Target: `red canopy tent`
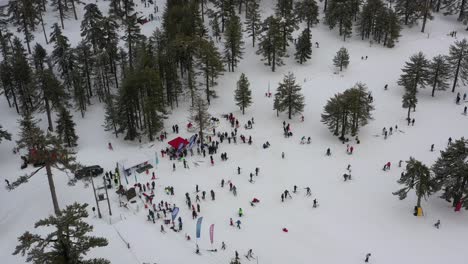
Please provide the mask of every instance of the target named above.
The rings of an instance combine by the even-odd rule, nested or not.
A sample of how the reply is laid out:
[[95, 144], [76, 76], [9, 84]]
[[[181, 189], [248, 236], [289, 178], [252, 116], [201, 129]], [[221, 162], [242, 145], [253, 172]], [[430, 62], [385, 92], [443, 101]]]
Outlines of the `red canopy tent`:
[[178, 149], [181, 144], [183, 144], [183, 146], [186, 146], [190, 143], [187, 140], [180, 137], [178, 137], [168, 142], [168, 144], [174, 148], [174, 149]]

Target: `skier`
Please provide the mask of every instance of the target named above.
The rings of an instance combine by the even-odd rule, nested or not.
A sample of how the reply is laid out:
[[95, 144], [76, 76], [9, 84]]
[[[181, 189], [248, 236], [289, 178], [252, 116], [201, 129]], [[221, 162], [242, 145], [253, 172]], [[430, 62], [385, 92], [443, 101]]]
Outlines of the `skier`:
[[281, 201], [284, 202], [284, 194], [282, 192], [281, 197]]
[[173, 171], [177, 170], [176, 169], [176, 166], [174, 162], [173, 164]]
[[307, 144], [311, 144], [311, 137], [308, 137], [307, 142]]
[[239, 217], [242, 217], [243, 216], [243, 212], [242, 208], [239, 208], [238, 213]]
[[331, 156], [331, 152], [330, 148], [327, 148], [326, 154], [327, 156]]
[[215, 165], [214, 164], [213, 156], [211, 154], [210, 157], [211, 165]]
[[254, 174], [250, 173], [250, 178], [249, 182], [252, 183], [253, 183], [253, 175]]
[[313, 208], [316, 208], [318, 205], [317, 199], [314, 199], [313, 202]]
[[258, 176], [259, 170], [258, 166], [257, 168], [256, 166], [255, 172], [255, 176]]
[[237, 220], [236, 223], [238, 229], [241, 229], [240, 224], [241, 226], [241, 221], [239, 220]]
[[211, 197], [211, 198], [214, 202], [215, 198], [215, 194], [213, 190], [210, 191]]
[[431, 147], [430, 151], [433, 152], [434, 148], [434, 144], [432, 144]]
[[414, 117], [411, 122], [412, 124], [413, 127], [415, 122], [415, 121]]
[[193, 210], [192, 213], [192, 218], [195, 219], [197, 218], [197, 214], [195, 210]]
[[199, 187], [197, 183], [196, 188], [196, 193], [200, 192], [199, 191]]
[[311, 196], [311, 188], [309, 187], [304, 188], [306, 189], [306, 196]]
[[225, 250], [226, 249], [226, 245], [223, 240], [221, 247], [221, 250]]
[[239, 166], [237, 170], [238, 171], [238, 175], [240, 175], [241, 168]]
[[468, 107], [466, 105], [464, 108], [464, 115], [467, 115], [467, 109]]
[[246, 258], [250, 260], [250, 258], [253, 258], [253, 254], [252, 256], [253, 252], [252, 249], [249, 249], [247, 254], [246, 257]]
[[297, 187], [295, 184], [293, 188], [293, 193], [296, 193], [297, 191]]
[[224, 184], [225, 182], [223, 178], [221, 182], [221, 187], [224, 188]]
[[434, 224], [434, 228], [435, 226], [438, 230], [440, 226], [440, 220], [439, 220]]
[[384, 89], [384, 90], [388, 90], [388, 84], [385, 84]]
[[365, 263], [368, 263], [369, 261], [370, 255], [371, 257], [371, 253], [368, 253], [366, 254]]
[[10, 190], [11, 186], [10, 183], [6, 178], [5, 181], [7, 185], [7, 186]]
[[282, 159], [286, 158], [285, 157], [285, 153], [283, 151], [282, 153]]
[[205, 200], [206, 195], [206, 191], [202, 191], [202, 200]]
[[197, 212], [200, 213], [200, 204], [197, 203]]

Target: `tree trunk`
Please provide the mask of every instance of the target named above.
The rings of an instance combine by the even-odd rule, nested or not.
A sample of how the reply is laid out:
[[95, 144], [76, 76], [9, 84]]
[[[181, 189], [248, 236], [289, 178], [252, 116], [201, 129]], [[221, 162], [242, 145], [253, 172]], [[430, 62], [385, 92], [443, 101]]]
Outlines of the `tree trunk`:
[[426, 24], [429, 11], [429, 0], [425, 0], [424, 7], [424, 11], [423, 22], [421, 32], [424, 33]]
[[40, 20], [43, 31], [44, 36], [46, 44], [48, 44], [47, 34], [46, 33], [45, 26], [43, 20], [42, 12], [39, 12]]
[[408, 109], [407, 120], [410, 120], [410, 114], [411, 106], [408, 106]]
[[61, 22], [61, 26], [63, 30], [64, 28], [64, 23], [63, 21], [64, 17], [62, 4], [62, 0], [57, 0], [59, 13], [60, 18]]
[[452, 93], [456, 92], [455, 91], [456, 86], [457, 84], [459, 72], [462, 59], [464, 54], [462, 53], [459, 58], [457, 65], [456, 72], [455, 71], [454, 81], [452, 89]]
[[323, 12], [325, 13], [327, 10], [327, 6], [328, 0], [325, 0], [324, 3], [324, 7]]
[[74, 14], [75, 20], [78, 20], [75, 6], [75, 0], [71, 0], [73, 12]]
[[47, 97], [44, 97], [45, 106], [48, 122], [48, 130], [51, 132], [53, 132], [53, 124], [51, 116], [51, 111], [49, 101]]
[[[57, 216], [61, 214], [55, 189], [55, 186], [51, 169], [50, 161], [50, 157], [46, 157], [46, 164], [45, 164], [47, 176], [48, 181], [51, 194], [53, 203], [54, 211]], [[49, 153], [46, 154], [49, 155]]]

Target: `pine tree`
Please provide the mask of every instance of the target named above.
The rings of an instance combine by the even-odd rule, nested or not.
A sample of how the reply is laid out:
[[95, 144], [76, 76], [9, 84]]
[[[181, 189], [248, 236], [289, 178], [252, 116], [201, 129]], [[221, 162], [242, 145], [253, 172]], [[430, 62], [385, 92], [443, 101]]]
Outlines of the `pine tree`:
[[421, 199], [423, 198], [427, 199], [427, 197], [437, 191], [436, 183], [428, 167], [421, 162], [412, 157], [406, 162], [406, 171], [401, 177], [398, 181], [398, 183], [406, 186], [392, 194], [398, 195], [400, 200], [406, 199], [408, 192], [412, 189], [414, 189], [417, 197], [417, 201], [416, 205], [418, 208], [421, 207]]
[[336, 136], [339, 136], [340, 140], [345, 140], [345, 135], [351, 132], [352, 137], [358, 134], [359, 128], [368, 124], [369, 120], [372, 120], [371, 112], [375, 109], [369, 97], [370, 94], [365, 85], [361, 83], [357, 83], [354, 87], [348, 89], [343, 93], [339, 93], [330, 98], [324, 107], [324, 111], [321, 116], [321, 121], [328, 126], [329, 130]]
[[333, 30], [337, 25], [339, 29], [339, 35], [342, 36], [345, 41], [350, 36], [352, 32], [352, 25], [354, 13], [353, 2], [348, 0], [330, 0], [328, 7], [325, 14], [325, 21], [328, 26]]
[[344, 68], [342, 67], [347, 68], [349, 64], [349, 54], [347, 49], [343, 47], [337, 52], [337, 53], [333, 60], [334, 66], [340, 68], [340, 72]]
[[[68, 14], [65, 12], [66, 6], [66, 0], [50, 0], [50, 3], [53, 8], [54, 8], [53, 11], [58, 11], [62, 29], [64, 29], [64, 19], [68, 18]], [[73, 0], [72, 0], [70, 1], [75, 1]]]
[[51, 56], [54, 65], [57, 66], [57, 69], [60, 74], [60, 76], [64, 82], [65, 86], [70, 89], [73, 85], [72, 78], [72, 72], [70, 68], [70, 64], [71, 50], [68, 38], [64, 36], [58, 24], [54, 23], [52, 27], [52, 31], [50, 35], [50, 41], [53, 45], [53, 50]]
[[286, 55], [285, 54], [282, 48], [283, 46], [283, 39], [281, 34], [280, 27], [279, 19], [273, 16], [269, 16], [271, 17], [266, 18], [262, 25], [262, 33], [258, 47], [257, 54], [261, 54], [263, 57], [262, 61], [266, 61], [265, 65], [271, 66], [272, 71], [274, 72], [277, 66], [284, 65], [282, 58]]
[[225, 47], [224, 51], [225, 55], [225, 59], [228, 63], [228, 70], [234, 71], [238, 63], [242, 59], [243, 51], [243, 45], [244, 45], [242, 33], [242, 27], [240, 19], [237, 15], [233, 14], [228, 20], [226, 30], [224, 34], [225, 36]]
[[75, 20], [79, 20], [78, 19], [76, 11], [76, 5], [83, 4], [85, 3], [79, 0], [66, 0], [65, 3], [66, 5], [64, 6], [68, 9], [70, 9], [70, 5], [71, 5], [71, 9], [73, 12], [73, 13]]
[[[35, 110], [34, 109], [36, 98], [36, 92], [33, 88], [33, 73], [30, 67], [26, 53], [20, 39], [16, 36], [13, 40], [12, 46], [11, 67], [12, 81], [14, 85], [15, 92], [18, 96], [19, 106], [23, 113], [29, 113]], [[16, 99], [15, 102], [16, 105]]]
[[81, 35], [87, 43], [91, 44], [93, 49], [94, 54], [98, 53], [100, 49], [103, 34], [102, 29], [102, 24], [103, 16], [101, 12], [96, 4], [90, 3], [84, 7], [85, 12], [81, 24]]
[[434, 57], [432, 61], [429, 66], [429, 84], [433, 86], [432, 93], [432, 97], [434, 97], [435, 90], [446, 90], [449, 86], [448, 80], [451, 78], [451, 71], [450, 66], [447, 61], [447, 56], [437, 55], [439, 56]]
[[223, 62], [222, 61], [221, 56], [213, 41], [208, 41], [201, 38], [199, 46], [195, 55], [197, 59], [197, 65], [203, 76], [205, 87], [207, 103], [210, 104], [211, 100], [210, 99], [211, 96], [215, 96], [215, 92], [209, 89], [213, 86], [217, 84], [216, 79], [221, 75], [224, 70]]
[[259, 32], [261, 28], [261, 17], [259, 9], [259, 5], [258, 0], [250, 0], [247, 4], [246, 3], [248, 12], [246, 12], [245, 30], [248, 35], [248, 36], [252, 38], [252, 46], [255, 47], [255, 40], [258, 38]]
[[296, 48], [295, 59], [301, 64], [311, 58], [312, 50], [312, 45], [310, 33], [310, 29], [305, 28], [299, 37], [296, 44]]
[[468, 13], [468, 1], [466, 0], [442, 0], [442, 1], [441, 5], [444, 10], [444, 15], [449, 15], [458, 14], [458, 21], [466, 21]]
[[422, 6], [421, 14], [422, 18], [423, 19], [421, 32], [425, 33], [425, 27], [428, 19], [431, 20], [433, 19], [432, 12], [432, 4], [433, 0], [420, 0], [420, 3]]
[[468, 61], [467, 57], [468, 51], [468, 42], [465, 38], [460, 41], [455, 41], [455, 43], [449, 47], [449, 51], [448, 62], [451, 66], [453, 73], [454, 79], [452, 89], [454, 93], [459, 80], [464, 84], [468, 79]]
[[195, 99], [194, 105], [190, 108], [190, 113], [189, 120], [199, 132], [199, 138], [202, 145], [204, 142], [204, 131], [209, 128], [211, 117], [211, 116], [208, 112], [208, 107], [206, 103], [201, 97], [197, 96]]
[[245, 114], [245, 108], [249, 107], [252, 103], [252, 99], [250, 87], [250, 84], [247, 78], [244, 73], [242, 73], [238, 82], [237, 83], [237, 87], [235, 91], [235, 97], [236, 105], [239, 106], [242, 111], [242, 114]]
[[140, 27], [137, 23], [136, 18], [136, 14], [129, 16], [128, 17], [124, 22], [124, 35], [122, 36], [122, 40], [124, 40], [128, 49], [128, 60], [130, 69], [133, 69], [133, 65], [134, 57], [135, 55], [133, 50], [138, 41], [140, 41], [143, 37], [140, 32]]
[[[47, 54], [44, 48], [40, 44], [36, 44], [33, 54], [34, 63], [36, 68], [35, 77], [35, 87], [39, 92], [37, 101], [40, 103], [37, 108], [41, 111], [45, 111], [47, 116], [48, 124], [48, 130], [53, 132], [53, 126], [51, 114], [52, 110], [62, 107], [67, 105], [67, 96], [63, 87], [59, 80], [56, 77], [49, 65], [46, 65], [46, 58]], [[46, 70], [46, 68], [44, 67], [49, 66]]]
[[399, 17], [401, 17], [401, 21], [406, 25], [412, 25], [417, 23], [417, 20], [421, 18], [424, 9], [425, 3], [426, 0], [396, 0], [395, 6], [395, 10]]
[[122, 8], [121, 0], [110, 0], [108, 13], [109, 17], [112, 17], [113, 19], [117, 19], [121, 20], [123, 18], [124, 12]]
[[318, 17], [319, 13], [317, 4], [315, 0], [302, 0], [297, 2], [296, 1], [295, 8], [294, 13], [295, 13], [300, 22], [306, 22], [307, 28], [307, 29], [311, 30], [309, 29], [314, 25], [318, 23]]
[[118, 124], [117, 122], [117, 118], [118, 118], [116, 106], [115, 99], [113, 95], [108, 95], [105, 100], [105, 118], [104, 127], [105, 131], [111, 131], [115, 134], [116, 138], [118, 138], [119, 132], [117, 129]]
[[34, 36], [32, 33], [36, 28], [39, 22], [39, 15], [33, 0], [10, 0], [8, 3], [7, 14], [9, 18], [8, 21], [13, 25], [17, 27], [18, 32], [23, 32], [27, 46], [29, 55], [31, 53], [30, 44], [34, 38]]
[[462, 139], [456, 140], [443, 151], [442, 150], [440, 156], [432, 167], [432, 171], [434, 172], [437, 184], [443, 192], [441, 197], [450, 202], [452, 202], [452, 206], [455, 207], [460, 201], [464, 207], [468, 209], [468, 174], [466, 173], [468, 170], [468, 140], [461, 138]]
[[279, 83], [275, 97], [275, 101], [278, 101], [274, 105], [275, 109], [280, 112], [287, 111], [288, 113], [288, 118], [291, 119], [293, 114], [300, 113], [304, 110], [305, 103], [304, 105], [304, 97], [301, 93], [301, 86], [296, 83], [295, 77], [293, 73], [289, 72], [288, 74], [284, 76], [282, 83]]
[[73, 118], [69, 111], [64, 107], [62, 107], [59, 112], [58, 114], [57, 125], [57, 133], [60, 139], [65, 143], [67, 147], [71, 148], [72, 147], [76, 147], [77, 145], [78, 136], [76, 135], [75, 128], [75, 122], [74, 124]]
[[410, 57], [410, 61], [405, 63], [405, 67], [402, 70], [403, 74], [400, 77], [398, 84], [405, 87], [406, 89], [411, 90], [417, 91], [417, 87], [424, 88], [428, 84], [429, 80], [429, 62], [423, 53], [420, 52]]
[[6, 140], [11, 141], [11, 134], [6, 131], [7, 130], [3, 130], [1, 124], [0, 127], [0, 142], [1, 144], [2, 140]]
[[407, 116], [408, 123], [411, 119], [410, 114], [411, 113], [411, 109], [415, 109], [418, 101], [417, 98], [417, 90], [411, 89], [406, 88], [402, 100], [402, 107], [408, 109]]
[[94, 248], [107, 246], [108, 243], [106, 239], [87, 235], [93, 231], [93, 227], [82, 220], [88, 217], [87, 204], [82, 205], [75, 203], [72, 205], [68, 206], [56, 216], [49, 216], [48, 218], [40, 220], [35, 224], [35, 228], [44, 228], [50, 232], [51, 226], [53, 231], [45, 236], [26, 232], [18, 238], [19, 244], [15, 247], [14, 255], [26, 256], [26, 261], [36, 263], [82, 263], [105, 264], [110, 264], [110, 262], [102, 258], [89, 259], [85, 260], [84, 257], [90, 250]]
[[298, 24], [296, 15], [294, 13], [293, 4], [293, 0], [277, 0], [277, 3], [275, 13], [279, 20], [279, 27], [280, 33], [282, 37], [282, 49], [286, 54], [286, 49], [289, 45], [289, 42], [293, 41], [292, 33], [299, 28], [297, 24]]
[[39, 120], [34, 119], [30, 113], [25, 113], [22, 117], [18, 122], [20, 130], [18, 135], [19, 139], [16, 141], [17, 145], [20, 149], [24, 148], [28, 150], [37, 148], [37, 147], [44, 139], [44, 134], [38, 126]]

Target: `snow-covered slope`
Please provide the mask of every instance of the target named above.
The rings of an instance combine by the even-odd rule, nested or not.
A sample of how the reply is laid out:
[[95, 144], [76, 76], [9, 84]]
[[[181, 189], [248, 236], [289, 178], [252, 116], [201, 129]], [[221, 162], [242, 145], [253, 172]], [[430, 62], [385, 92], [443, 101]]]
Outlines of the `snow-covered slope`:
[[[430, 165], [438, 156], [438, 151], [445, 148], [448, 138], [468, 137], [468, 117], [461, 115], [464, 105], [454, 105], [455, 93], [439, 91], [433, 99], [429, 89], [420, 91], [414, 126], [406, 126], [405, 109], [401, 108], [402, 88], [395, 84], [408, 57], [421, 50], [429, 57], [448, 53], [448, 47], [456, 40], [447, 34], [457, 29], [459, 39], [467, 36], [464, 26], [451, 17], [436, 16], [428, 25], [426, 34], [420, 33], [418, 27], [403, 30], [400, 42], [391, 50], [354, 37], [345, 43], [323, 23], [312, 29], [312, 40], [321, 44], [313, 50], [312, 61], [300, 66], [290, 58], [274, 73], [264, 66], [247, 37], [244, 57], [235, 73], [224, 73], [215, 89], [220, 97], [213, 101], [209, 111], [215, 116], [231, 112], [243, 122], [255, 117], [254, 130], [239, 129], [239, 134], [253, 137], [254, 145], [220, 143], [220, 152], [227, 152], [229, 160], [223, 163], [217, 153], [214, 166], [209, 165], [209, 157], [189, 157], [190, 169], [183, 169], [182, 163], [177, 163], [177, 170], [172, 172], [172, 162], [158, 154], [156, 201], [164, 200], [179, 206], [184, 223], [183, 232], [161, 234], [159, 221], [156, 225], [146, 221], [146, 213], [141, 202], [130, 209], [120, 208], [117, 194], [111, 193], [113, 216], [109, 217], [106, 208], [101, 208], [104, 219], [90, 217], [89, 222], [95, 226], [95, 234], [108, 238], [110, 246], [95, 250], [89, 255], [104, 257], [117, 264], [150, 262], [160, 264], [183, 263], [227, 263], [237, 249], [242, 255], [251, 247], [261, 263], [361, 263], [366, 253], [372, 252], [371, 263], [464, 263], [468, 215], [465, 211], [455, 213], [448, 203], [434, 195], [423, 203], [425, 217], [416, 218], [411, 214], [416, 198], [413, 193], [403, 202], [391, 193], [399, 188], [396, 182], [403, 168], [398, 168], [397, 163], [412, 156]], [[11, 192], [0, 188], [0, 258], [4, 264], [25, 263], [23, 258], [11, 255], [16, 244], [16, 239], [24, 230], [32, 230], [35, 221], [53, 213], [46, 177], [44, 171], [32, 178], [30, 182]], [[107, 170], [113, 169], [116, 162], [137, 153], [153, 156], [166, 146], [166, 142], [125, 142], [103, 131], [103, 106], [95, 102], [83, 119], [76, 113], [75, 119], [80, 137], [77, 158], [83, 164], [99, 164]], [[365, 83], [372, 92], [375, 102], [374, 120], [360, 131], [361, 144], [349, 143], [355, 147], [353, 155], [346, 155], [346, 146], [333, 137], [320, 121], [320, 114], [329, 97], [354, 85], [357, 81]], [[278, 118], [272, 109], [273, 99], [263, 96], [270, 85], [271, 91], [289, 70], [295, 74], [306, 98], [305, 123], [297, 116], [291, 121], [283, 114]], [[184, 232], [195, 238], [195, 223], [184, 202], [184, 194], [189, 191], [193, 201], [196, 183], [203, 190], [216, 192], [216, 201], [202, 201], [200, 214], [203, 218], [202, 237], [198, 242], [203, 256], [194, 255], [195, 244], [184, 240]], [[74, 186], [66, 185], [71, 176], [56, 172], [54, 176], [61, 207], [78, 200], [95, 206], [91, 187], [79, 182]], [[34, 169], [19, 170], [20, 157], [12, 154], [13, 142], [1, 142], [0, 149], [1, 179], [11, 180]], [[242, 71], [249, 79], [253, 92], [254, 104], [243, 117], [233, 101], [235, 84]], [[169, 138], [173, 138], [171, 126], [178, 123], [184, 137], [191, 136], [184, 129], [188, 115], [188, 101], [175, 110], [166, 123]], [[18, 133], [16, 112], [0, 99], [1, 125], [14, 134]], [[332, 58], [342, 45], [349, 50], [351, 61], [349, 68], [339, 75], [333, 73]], [[73, 43], [79, 42], [80, 23], [71, 19], [65, 22], [65, 33]], [[237, 208], [244, 208], [241, 230], [229, 226], [229, 218], [237, 219]], [[280, 194], [286, 189], [291, 190], [296, 184], [300, 192], [281, 204]], [[401, 129], [386, 140], [380, 136], [382, 128], [397, 125]], [[221, 179], [230, 180], [237, 186], [238, 196], [234, 197], [226, 187], [220, 188]], [[294, 136], [287, 139], [282, 136], [282, 123], [290, 122]], [[348, 163], [352, 165], [353, 181], [343, 182], [342, 175]], [[161, 21], [154, 21], [143, 26], [142, 32], [149, 35]], [[261, 170], [254, 184], [248, 183], [249, 175], [257, 166]], [[208, 230], [210, 224], [215, 224], [215, 244], [210, 244]], [[219, 249], [222, 240], [227, 244], [227, 250], [215, 253], [204, 251], [215, 247]], [[222, 118], [219, 131], [232, 132], [229, 123]], [[175, 186], [175, 196], [167, 196], [162, 189], [167, 186]], [[312, 137], [312, 145], [299, 145], [301, 136]], [[272, 3], [263, 0], [264, 15], [271, 12]], [[392, 161], [392, 170], [383, 173], [382, 168], [387, 161]], [[49, 25], [58, 19], [50, 12], [46, 18]], [[261, 201], [254, 209], [248, 202], [255, 197]], [[106, 13], [108, 2], [98, 1], [101, 10]], [[304, 189], [309, 185], [313, 196], [307, 199]], [[441, 219], [441, 229], [434, 229], [432, 224]], [[319, 208], [311, 208], [314, 197], [319, 201]], [[151, 179], [143, 174], [139, 179], [143, 184]], [[153, 8], [145, 9], [138, 3], [142, 13], [150, 13]], [[261, 147], [265, 141], [272, 143], [268, 150]], [[35, 40], [42, 42], [42, 32], [37, 32]], [[328, 146], [332, 151], [332, 157], [324, 156]], [[112, 142], [114, 151], [107, 150], [107, 142]], [[463, 94], [468, 89], [463, 85], [457, 89]], [[435, 144], [436, 151], [429, 152], [430, 144]], [[242, 168], [242, 175], [237, 175], [237, 166]], [[121, 237], [130, 243], [129, 250]], [[285, 152], [286, 158], [281, 160], [281, 152]], [[385, 84], [389, 85], [388, 92], [383, 89]], [[161, 16], [163, 1], [159, 2]], [[361, 60], [361, 56], [368, 56], [368, 60]], [[281, 232], [286, 227], [289, 233]]]

